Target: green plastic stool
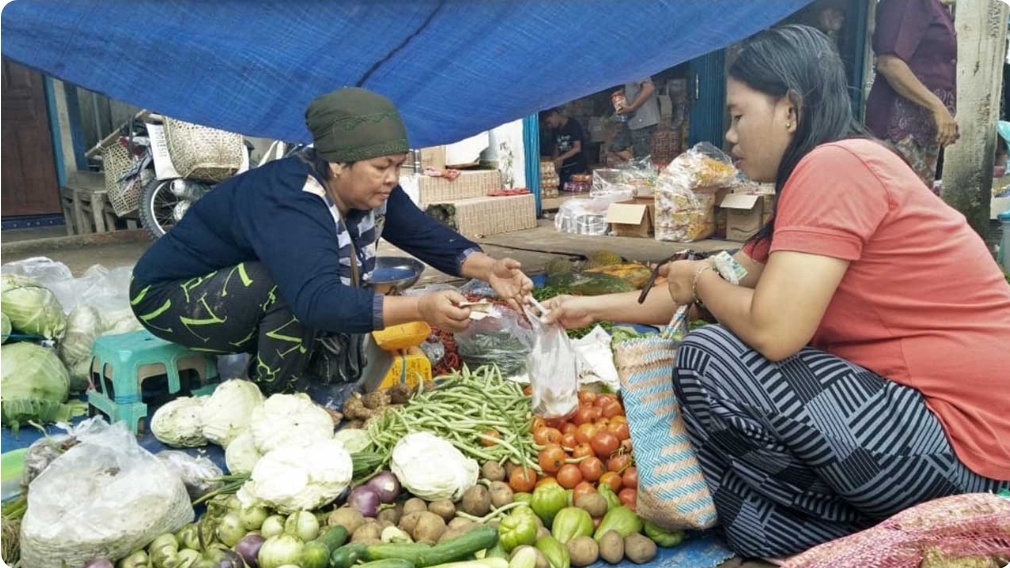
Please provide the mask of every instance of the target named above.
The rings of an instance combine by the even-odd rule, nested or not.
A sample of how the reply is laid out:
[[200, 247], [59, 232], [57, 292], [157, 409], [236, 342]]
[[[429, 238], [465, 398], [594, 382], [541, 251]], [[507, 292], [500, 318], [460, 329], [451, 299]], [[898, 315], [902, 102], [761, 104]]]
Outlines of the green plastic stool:
[[[122, 419], [135, 434], [146, 430], [147, 406], [142, 398], [142, 382], [149, 378], [167, 375], [169, 394], [205, 395], [212, 393], [218, 384], [213, 381], [218, 378], [215, 358], [156, 337], [146, 330], [123, 334], [101, 336], [95, 340], [92, 350], [92, 387], [88, 392], [88, 400], [93, 415], [96, 409], [108, 416], [114, 422]], [[180, 378], [180, 371], [194, 371], [199, 378], [201, 385], [184, 394]]]

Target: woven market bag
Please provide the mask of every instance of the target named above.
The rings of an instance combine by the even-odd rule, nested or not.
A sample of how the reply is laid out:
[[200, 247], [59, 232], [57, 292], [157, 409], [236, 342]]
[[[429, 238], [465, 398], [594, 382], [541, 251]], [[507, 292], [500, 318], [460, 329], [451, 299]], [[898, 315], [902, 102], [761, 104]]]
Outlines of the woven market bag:
[[133, 154], [117, 139], [102, 147], [101, 151], [104, 173], [104, 183], [107, 195], [115, 214], [120, 217], [138, 210], [145, 184], [154, 177], [147, 168], [141, 170], [140, 175], [124, 181], [119, 181], [121, 177], [138, 164], [139, 158]]
[[164, 130], [166, 142], [173, 166], [182, 177], [214, 183], [222, 181], [237, 173], [242, 166], [245, 149], [243, 137], [238, 134], [194, 124], [166, 117], [164, 121]]
[[717, 518], [714, 504], [686, 428], [672, 380], [678, 342], [677, 336], [668, 339], [665, 335], [634, 339], [614, 344], [614, 358], [620, 381], [639, 479], [636, 508], [639, 517], [669, 529], [706, 529], [715, 525]]

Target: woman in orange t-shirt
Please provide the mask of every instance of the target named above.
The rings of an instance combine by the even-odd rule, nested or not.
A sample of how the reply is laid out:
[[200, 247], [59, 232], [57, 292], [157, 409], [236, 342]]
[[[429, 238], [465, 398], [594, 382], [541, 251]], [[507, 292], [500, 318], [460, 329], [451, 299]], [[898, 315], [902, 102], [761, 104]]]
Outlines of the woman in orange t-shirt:
[[665, 324], [679, 304], [702, 303], [720, 324], [693, 331], [680, 346], [674, 379], [684, 416], [730, 546], [743, 555], [764, 556], [787, 555], [857, 531], [916, 504], [947, 495], [1010, 488], [1010, 288], [982, 240], [958, 213], [934, 196], [904, 161], [866, 133], [853, 117], [842, 64], [827, 38], [809, 26], [786, 26], [761, 33], [745, 43], [729, 72], [727, 100], [732, 122], [727, 135], [737, 165], [751, 180], [776, 183], [777, 201], [774, 217], [735, 257], [749, 272], [738, 287], [722, 280], [707, 261], [677, 261], [664, 266], [669, 293], [653, 292], [641, 306], [634, 293], [591, 298], [558, 297], [549, 301], [550, 319], [572, 327], [602, 320]]

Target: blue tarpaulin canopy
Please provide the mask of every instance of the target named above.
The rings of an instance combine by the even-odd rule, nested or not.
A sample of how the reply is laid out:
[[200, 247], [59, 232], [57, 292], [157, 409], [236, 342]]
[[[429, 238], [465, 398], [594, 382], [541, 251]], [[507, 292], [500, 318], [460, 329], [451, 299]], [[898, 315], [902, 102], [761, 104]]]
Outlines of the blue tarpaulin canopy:
[[453, 142], [537, 111], [666, 69], [744, 38], [788, 16], [811, 0], [634, 0], [612, 1], [493, 0], [333, 1], [305, 0], [14, 0], [2, 13], [2, 55], [66, 81], [169, 116], [249, 135], [293, 141], [309, 141], [302, 114], [311, 98], [341, 86], [363, 86], [395, 100], [406, 120], [413, 147]]

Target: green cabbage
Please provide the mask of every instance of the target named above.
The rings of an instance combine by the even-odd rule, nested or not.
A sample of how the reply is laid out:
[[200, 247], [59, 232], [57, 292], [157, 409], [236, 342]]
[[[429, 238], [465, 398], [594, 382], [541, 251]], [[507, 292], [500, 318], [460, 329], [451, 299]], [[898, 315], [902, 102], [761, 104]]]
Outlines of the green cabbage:
[[69, 376], [67, 370], [54, 351], [31, 343], [21, 343], [6, 344], [0, 347], [0, 357], [2, 357], [2, 369], [0, 369], [0, 397], [5, 401], [24, 399], [42, 399], [60, 403], [67, 401], [69, 389]]
[[0, 313], [0, 343], [5, 343], [10, 335], [12, 326], [10, 320], [6, 314]]
[[62, 336], [66, 326], [66, 317], [60, 303], [54, 293], [32, 278], [14, 274], [2, 274], [0, 278], [0, 302], [2, 302], [2, 311], [10, 320], [12, 328], [23, 333], [40, 336], [51, 339]]

